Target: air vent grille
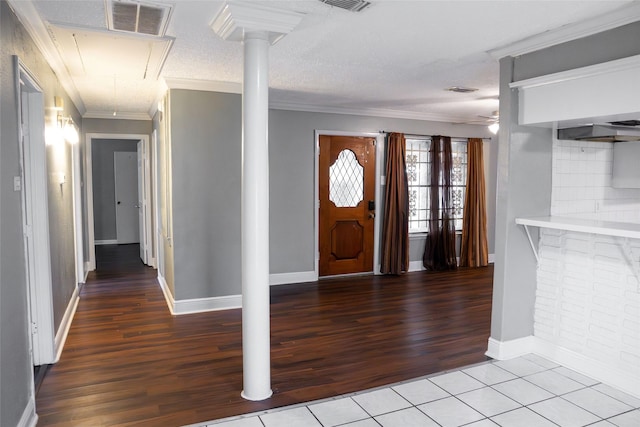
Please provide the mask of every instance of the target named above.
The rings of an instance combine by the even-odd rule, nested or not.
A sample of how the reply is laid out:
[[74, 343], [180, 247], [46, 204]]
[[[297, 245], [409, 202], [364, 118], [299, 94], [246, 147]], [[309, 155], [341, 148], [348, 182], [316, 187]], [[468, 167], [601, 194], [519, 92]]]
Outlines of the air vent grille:
[[171, 12], [171, 7], [167, 5], [159, 5], [148, 3], [116, 0], [108, 3], [111, 7], [107, 9], [108, 17], [109, 29], [158, 36], [164, 36], [169, 16]]
[[371, 4], [370, 2], [362, 0], [319, 0], [322, 2], [329, 5], [350, 11], [355, 12], [360, 12]]

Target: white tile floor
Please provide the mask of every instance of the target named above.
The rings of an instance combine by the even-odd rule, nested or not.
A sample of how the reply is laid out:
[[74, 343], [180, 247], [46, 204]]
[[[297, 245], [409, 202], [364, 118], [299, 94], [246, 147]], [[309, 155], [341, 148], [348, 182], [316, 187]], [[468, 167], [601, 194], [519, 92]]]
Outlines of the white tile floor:
[[335, 426], [356, 427], [456, 427], [460, 426], [479, 427], [499, 426], [508, 427], [535, 427], [558, 426], [565, 427], [594, 426], [640, 427], [640, 400], [571, 370], [534, 355], [529, 355], [506, 361], [494, 361], [370, 391], [287, 407], [206, 423], [199, 426], [232, 427], [331, 427]]

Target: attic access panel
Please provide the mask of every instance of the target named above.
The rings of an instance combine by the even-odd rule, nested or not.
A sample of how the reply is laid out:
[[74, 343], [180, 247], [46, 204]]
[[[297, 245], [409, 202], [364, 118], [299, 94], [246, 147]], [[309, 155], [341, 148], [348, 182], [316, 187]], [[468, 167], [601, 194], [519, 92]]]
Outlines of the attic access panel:
[[74, 77], [92, 76], [97, 77], [112, 77], [157, 80], [173, 42], [173, 38], [167, 37], [161, 38], [138, 34], [72, 27], [63, 25], [49, 24], [49, 31], [70, 74]]

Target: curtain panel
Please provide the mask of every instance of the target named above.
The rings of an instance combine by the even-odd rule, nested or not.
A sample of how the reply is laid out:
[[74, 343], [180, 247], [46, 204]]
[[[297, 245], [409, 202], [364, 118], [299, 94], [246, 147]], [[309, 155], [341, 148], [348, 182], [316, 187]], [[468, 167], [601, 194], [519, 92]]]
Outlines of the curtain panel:
[[405, 156], [406, 148], [404, 133], [390, 133], [387, 138], [386, 178], [384, 216], [382, 239], [381, 264], [381, 272], [387, 274], [401, 274], [409, 270], [409, 245], [408, 220], [409, 206]]
[[466, 192], [464, 208], [460, 262], [460, 266], [477, 267], [488, 265], [487, 221], [486, 214], [486, 200], [483, 152], [483, 140], [478, 138], [469, 138], [467, 149], [468, 154]]
[[431, 171], [429, 193], [430, 204], [428, 210], [429, 218], [428, 222], [429, 228], [427, 236], [423, 258], [423, 264], [426, 270], [451, 270], [457, 268], [455, 245], [455, 229], [453, 217], [451, 174], [453, 163], [451, 137], [433, 136], [431, 142], [429, 154], [431, 163]]

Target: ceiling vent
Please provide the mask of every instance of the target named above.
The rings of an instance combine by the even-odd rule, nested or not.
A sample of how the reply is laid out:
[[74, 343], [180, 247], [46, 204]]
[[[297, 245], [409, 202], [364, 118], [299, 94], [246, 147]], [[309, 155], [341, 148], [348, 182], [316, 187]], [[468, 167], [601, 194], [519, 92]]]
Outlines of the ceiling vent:
[[120, 0], [107, 0], [106, 5], [108, 28], [111, 30], [143, 34], [163, 37], [166, 31], [172, 9], [169, 5], [144, 2]]
[[339, 8], [354, 12], [360, 12], [371, 4], [370, 2], [362, 0], [319, 0], [322, 2], [329, 5]]

